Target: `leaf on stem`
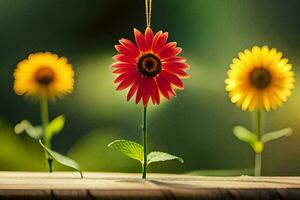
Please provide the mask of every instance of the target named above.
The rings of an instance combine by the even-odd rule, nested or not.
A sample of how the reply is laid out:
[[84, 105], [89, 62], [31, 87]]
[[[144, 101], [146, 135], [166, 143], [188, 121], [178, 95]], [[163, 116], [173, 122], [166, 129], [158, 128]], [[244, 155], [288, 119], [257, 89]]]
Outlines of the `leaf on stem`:
[[42, 137], [43, 131], [41, 126], [35, 126], [31, 125], [31, 123], [27, 120], [22, 120], [21, 122], [17, 124], [14, 128], [14, 130], [16, 134], [20, 134], [24, 132], [26, 132], [28, 136], [29, 136], [34, 139], [40, 139]]
[[263, 143], [267, 143], [267, 142], [275, 140], [285, 136], [286, 137], [290, 136], [293, 132], [294, 131], [290, 128], [286, 128], [276, 131], [267, 133], [263, 135], [261, 139]]
[[234, 135], [240, 140], [246, 142], [250, 144], [253, 144], [258, 141], [258, 140], [257, 136], [247, 129], [241, 126], [235, 126], [233, 130]]
[[257, 153], [261, 153], [263, 151], [264, 147], [264, 143], [258, 140], [258, 139], [257, 135], [256, 135], [247, 129], [241, 126], [235, 126], [233, 130], [234, 135], [240, 140], [244, 142], [249, 143], [254, 151]]
[[74, 169], [80, 173], [81, 178], [83, 178], [82, 172], [80, 168], [80, 166], [77, 162], [66, 156], [59, 154], [59, 153], [52, 150], [48, 148], [43, 144], [41, 140], [39, 140], [40, 145], [41, 145], [46, 152], [56, 161], [61, 164], [69, 167]]
[[52, 138], [52, 136], [58, 133], [63, 129], [65, 122], [65, 117], [63, 115], [59, 115], [59, 116], [55, 118], [50, 122], [46, 128], [46, 134], [48, 138]]
[[161, 162], [171, 160], [177, 160], [182, 163], [184, 162], [182, 158], [163, 152], [155, 151], [150, 153], [149, 153], [147, 157], [148, 160], [147, 163], [148, 164], [155, 162]]
[[108, 145], [108, 147], [112, 148], [124, 154], [129, 157], [139, 161], [140, 161], [142, 164], [144, 159], [143, 146], [135, 142], [127, 140], [116, 140]]

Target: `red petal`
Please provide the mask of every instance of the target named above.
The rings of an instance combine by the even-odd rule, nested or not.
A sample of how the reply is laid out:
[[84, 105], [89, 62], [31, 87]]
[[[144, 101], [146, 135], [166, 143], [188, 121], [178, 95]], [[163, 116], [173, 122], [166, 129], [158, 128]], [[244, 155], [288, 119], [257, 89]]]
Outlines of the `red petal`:
[[147, 44], [144, 36], [141, 32], [136, 29], [134, 29], [134, 34], [136, 43], [139, 49], [144, 52], [147, 51]]
[[128, 72], [121, 74], [115, 79], [114, 83], [117, 83], [122, 81], [129, 76], [133, 74], [135, 74], [135, 72]]
[[182, 49], [178, 47], [176, 49], [176, 42], [171, 42], [169, 43], [160, 50], [158, 54], [161, 59], [172, 57], [173, 57], [179, 54], [182, 50]]
[[129, 74], [129, 72], [133, 72], [135, 69], [136, 68], [132, 68], [122, 67], [123, 68], [118, 68], [111, 72], [115, 74], [120, 74], [128, 72]]
[[123, 62], [116, 62], [112, 64], [111, 67], [116, 68], [136, 68], [136, 64], [129, 63]]
[[151, 83], [151, 79], [154, 79], [152, 78], [144, 78], [143, 94], [142, 101], [143, 99], [143, 106], [146, 107], [148, 103], [152, 92]]
[[152, 50], [154, 53], [158, 53], [162, 48], [163, 47], [164, 47], [167, 41], [168, 35], [168, 33], [167, 32], [163, 33], [161, 31], [157, 33], [156, 34], [154, 37], [152, 45]]
[[189, 69], [189, 65], [185, 63], [179, 62], [165, 62], [167, 63], [163, 63], [163, 67], [166, 68], [175, 68], [184, 70]]
[[158, 76], [157, 79], [157, 84], [160, 92], [168, 101], [170, 98], [170, 92], [168, 91], [172, 90], [172, 89], [169, 82], [166, 81], [162, 76]]
[[169, 72], [163, 70], [160, 74], [160, 76], [162, 76], [168, 81], [174, 85], [179, 89], [183, 89], [184, 87], [182, 81], [175, 75]]
[[164, 71], [165, 70], [169, 72], [177, 75], [182, 78], [188, 78], [189, 76], [184, 70], [176, 68], [168, 68], [164, 67]]
[[154, 105], [157, 104], [157, 106], [160, 102], [160, 97], [158, 87], [155, 79], [153, 77], [151, 80], [151, 84], [150, 82], [152, 90], [151, 99]]
[[116, 90], [119, 91], [126, 89], [128, 87], [133, 84], [136, 79], [137, 79], [138, 75], [137, 71], [136, 73], [133, 73], [128, 76], [124, 79], [122, 81], [119, 85]]
[[156, 45], [157, 41], [163, 33], [162, 31], [158, 31], [155, 35], [152, 42], [152, 48], [153, 50], [153, 46]]
[[136, 92], [138, 87], [138, 83], [140, 82], [140, 79], [139, 79], [135, 80], [135, 81], [131, 87], [127, 95], [127, 101], [129, 101]]
[[168, 43], [161, 48], [160, 51], [163, 51], [167, 49], [174, 49], [177, 45], [177, 43], [175, 42], [170, 42]]
[[138, 55], [137, 53], [126, 48], [125, 46], [121, 45], [115, 45], [115, 49], [121, 54], [129, 55], [130, 56], [137, 57]]
[[138, 82], [138, 87], [136, 97], [135, 103], [138, 104], [141, 99], [143, 94], [144, 80], [145, 79], [140, 79], [139, 84]]
[[136, 63], [136, 58], [133, 57], [129, 55], [121, 54], [117, 54], [119, 55], [115, 55], [113, 58], [114, 60], [124, 62], [133, 64]]
[[125, 47], [131, 52], [133, 53], [133, 55], [137, 56], [139, 55], [139, 51], [135, 44], [129, 40], [127, 39], [121, 38], [123, 39], [119, 40], [120, 44], [121, 44]]
[[171, 57], [162, 59], [161, 58], [162, 62], [184, 62], [182, 63], [186, 62], [186, 59], [182, 57], [178, 56], [173, 56], [175, 57]]
[[152, 43], [154, 35], [152, 29], [149, 27], [147, 27], [145, 33], [145, 37], [147, 45], [147, 50], [150, 50], [152, 47]]

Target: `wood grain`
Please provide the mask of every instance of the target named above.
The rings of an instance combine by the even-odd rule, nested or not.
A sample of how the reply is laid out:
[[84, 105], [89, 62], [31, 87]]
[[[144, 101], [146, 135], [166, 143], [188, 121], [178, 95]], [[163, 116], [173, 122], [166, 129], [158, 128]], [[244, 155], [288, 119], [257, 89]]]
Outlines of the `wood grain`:
[[78, 173], [68, 172], [45, 173], [29, 172], [0, 172], [0, 200], [5, 199], [52, 199], [56, 200], [65, 199], [90, 199], [92, 200], [99, 199], [188, 199], [230, 200], [243, 199], [256, 200], [261, 199], [280, 200], [284, 199], [295, 200], [300, 200], [300, 177], [251, 177], [247, 176], [235, 177], [210, 177], [161, 174], [149, 174], [147, 181], [141, 179], [139, 174], [107, 173], [84, 173], [84, 177], [82, 180]]

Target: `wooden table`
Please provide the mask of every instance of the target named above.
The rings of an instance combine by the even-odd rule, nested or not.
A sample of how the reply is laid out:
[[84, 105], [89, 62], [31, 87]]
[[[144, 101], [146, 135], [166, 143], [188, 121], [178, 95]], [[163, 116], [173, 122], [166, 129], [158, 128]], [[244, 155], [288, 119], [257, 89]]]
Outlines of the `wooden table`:
[[258, 178], [246, 176], [236, 177], [210, 177], [161, 174], [149, 174], [146, 181], [141, 179], [139, 174], [105, 173], [84, 173], [84, 177], [82, 180], [78, 173], [68, 172], [45, 173], [17, 172], [0, 172], [0, 200], [7, 199], [20, 199], [24, 200], [29, 199], [50, 199], [54, 200], [67, 199], [88, 199], [92, 200], [99, 199], [128, 199], [132, 200], [137, 199], [197, 199], [214, 200], [218, 199], [223, 200], [251, 199], [256, 200], [262, 199], [275, 200], [281, 200], [285, 199], [292, 200], [300, 200], [300, 177], [258, 177]]

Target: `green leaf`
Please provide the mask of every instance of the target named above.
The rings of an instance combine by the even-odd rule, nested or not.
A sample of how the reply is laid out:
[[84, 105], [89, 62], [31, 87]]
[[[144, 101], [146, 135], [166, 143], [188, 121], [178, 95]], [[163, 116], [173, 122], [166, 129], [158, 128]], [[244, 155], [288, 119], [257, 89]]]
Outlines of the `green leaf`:
[[14, 130], [16, 134], [20, 134], [24, 132], [26, 132], [28, 136], [29, 136], [34, 139], [40, 139], [42, 137], [43, 131], [41, 126], [32, 126], [30, 122], [26, 120], [22, 120], [21, 122], [17, 124], [14, 128]]
[[267, 142], [275, 140], [285, 136], [287, 137], [291, 135], [293, 131], [291, 128], [286, 128], [276, 131], [267, 133], [263, 135], [261, 139], [263, 143], [267, 143]]
[[65, 117], [62, 115], [59, 116], [55, 118], [50, 122], [46, 128], [46, 134], [48, 138], [52, 138], [52, 136], [58, 133], [63, 129], [65, 122]]
[[144, 157], [143, 148], [144, 147], [139, 144], [135, 142], [127, 140], [116, 140], [108, 145], [108, 147], [110, 147], [116, 150], [117, 150], [122, 153], [129, 157], [139, 161], [142, 163], [143, 163]]
[[81, 177], [82, 179], [83, 177], [79, 164], [70, 158], [66, 156], [59, 154], [59, 153], [52, 150], [48, 148], [43, 144], [41, 140], [39, 140], [40, 145], [41, 145], [48, 154], [56, 161], [61, 164], [69, 167], [74, 169], [80, 173]]
[[236, 137], [242, 141], [246, 142], [250, 144], [254, 144], [258, 140], [257, 136], [247, 129], [241, 126], [236, 126], [235, 128], [234, 126], [233, 132]]
[[147, 163], [148, 164], [155, 162], [159, 162], [171, 160], [177, 160], [182, 163], [184, 162], [182, 158], [163, 152], [155, 151], [150, 153], [149, 153], [147, 157], [148, 160]]

